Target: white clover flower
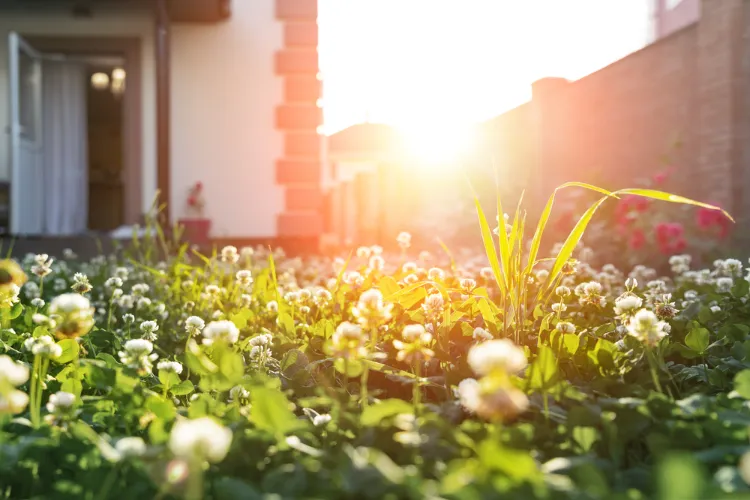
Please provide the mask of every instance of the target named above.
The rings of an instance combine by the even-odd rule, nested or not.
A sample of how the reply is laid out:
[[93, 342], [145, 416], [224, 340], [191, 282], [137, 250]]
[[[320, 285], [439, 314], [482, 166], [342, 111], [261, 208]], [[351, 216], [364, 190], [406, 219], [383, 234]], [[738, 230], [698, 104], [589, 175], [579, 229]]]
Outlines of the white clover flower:
[[270, 301], [266, 304], [266, 310], [271, 314], [277, 314], [278, 312], [278, 302], [274, 300]]
[[441, 269], [436, 267], [434, 267], [428, 270], [428, 279], [431, 281], [440, 281], [444, 280], [445, 276], [445, 272]]
[[236, 280], [240, 286], [246, 288], [250, 286], [253, 282], [251, 271], [243, 269], [238, 271], [235, 276]]
[[470, 378], [459, 383], [457, 391], [461, 405], [467, 410], [485, 419], [511, 418], [527, 409], [528, 405], [528, 399], [524, 393], [511, 386], [501, 386], [484, 388], [480, 381]]
[[368, 267], [375, 271], [382, 271], [385, 265], [385, 261], [381, 255], [377, 254], [370, 257]]
[[142, 309], [146, 308], [152, 304], [152, 302], [150, 298], [146, 297], [139, 297], [137, 300], [136, 305], [136, 309]]
[[125, 437], [120, 439], [116, 442], [114, 447], [121, 459], [122, 458], [135, 458], [143, 456], [146, 453], [147, 447], [143, 439], [139, 437]]
[[136, 371], [141, 376], [151, 373], [153, 366], [153, 362], [158, 358], [158, 354], [152, 353], [153, 349], [153, 344], [149, 341], [145, 339], [130, 339], [124, 345], [124, 350], [118, 352], [121, 362], [129, 368]]
[[322, 426], [330, 422], [332, 418], [330, 414], [320, 414], [313, 417], [312, 422], [314, 426]]
[[632, 290], [637, 288], [638, 286], [638, 282], [636, 278], [630, 277], [625, 280], [625, 286], [628, 290]]
[[150, 288], [148, 284], [142, 283], [137, 283], [132, 286], [131, 290], [131, 294], [138, 297], [146, 295], [150, 290]]
[[716, 290], [720, 293], [726, 293], [730, 292], [734, 284], [732, 277], [721, 277], [716, 280]]
[[222, 248], [220, 255], [222, 262], [230, 264], [235, 264], [239, 259], [239, 254], [237, 248], [234, 246], [229, 245]]
[[444, 301], [443, 296], [439, 293], [433, 293], [428, 295], [422, 305], [423, 310], [427, 319], [433, 321], [439, 319], [443, 312], [444, 308]]
[[362, 293], [356, 306], [352, 309], [352, 313], [359, 323], [365, 328], [376, 327], [386, 322], [391, 318], [392, 304], [385, 304], [382, 293], [377, 289], [371, 289]]
[[113, 274], [117, 277], [124, 281], [128, 279], [129, 274], [129, 270], [127, 268], [123, 267], [118, 267], [114, 270]]
[[73, 283], [70, 288], [76, 293], [83, 294], [89, 292], [92, 288], [88, 278], [85, 274], [81, 273], [75, 273], [73, 277]]
[[229, 392], [229, 400], [233, 402], [244, 400], [248, 399], [250, 396], [250, 392], [242, 386], [238, 385], [231, 388]]
[[202, 331], [205, 327], [205, 323], [203, 319], [197, 316], [189, 316], [185, 321], [185, 328], [187, 333], [192, 336], [196, 335]]
[[237, 342], [239, 335], [239, 330], [233, 322], [228, 320], [221, 320], [219, 321], [211, 321], [203, 330], [203, 344], [210, 345], [218, 341], [226, 342], [231, 344]]
[[27, 393], [22, 391], [13, 389], [13, 390], [8, 391], [6, 395], [0, 394], [0, 415], [6, 414], [13, 415], [22, 412], [27, 407], [29, 400]]
[[[356, 256], [359, 258], [364, 259], [368, 259], [371, 255], [371, 251], [369, 247], [363, 246], [361, 246], [357, 248], [356, 252]], [[343, 263], [343, 258], [342, 261]]]
[[29, 379], [29, 368], [23, 364], [16, 362], [6, 355], [0, 355], [0, 386], [7, 385], [15, 387], [22, 385]]
[[107, 279], [104, 284], [106, 288], [110, 289], [121, 288], [123, 285], [123, 280], [120, 278], [115, 276]]
[[123, 322], [125, 322], [127, 324], [132, 324], [135, 320], [135, 318], [133, 314], [127, 313], [122, 316]]
[[75, 395], [71, 393], [63, 391], [58, 391], [57, 393], [50, 395], [46, 408], [49, 413], [66, 413], [73, 408], [76, 403], [77, 399]]
[[150, 321], [143, 321], [140, 325], [140, 329], [143, 334], [145, 338], [151, 341], [156, 341], [156, 331], [160, 330], [156, 321], [148, 320]]
[[183, 370], [183, 365], [176, 361], [171, 361], [161, 360], [157, 365], [157, 370], [159, 371], [172, 372], [177, 374], [181, 374]]
[[129, 310], [133, 308], [135, 304], [134, 296], [128, 294], [124, 294], [116, 301], [119, 307], [125, 310]]
[[563, 303], [559, 302], [560, 303], [553, 303], [551, 307], [551, 310], [556, 313], [566, 312], [565, 311], [567, 310], [567, 305]]
[[418, 267], [416, 263], [412, 262], [407, 262], [403, 264], [402, 268], [402, 272], [407, 273], [405, 274], [413, 273], [417, 268]]
[[344, 321], [341, 323], [331, 337], [326, 347], [329, 354], [336, 358], [351, 359], [356, 359], [367, 356], [366, 342], [367, 338], [359, 325]]
[[571, 291], [569, 287], [562, 285], [557, 287], [555, 292], [558, 297], [565, 298], [569, 297], [571, 295]]
[[271, 343], [273, 338], [271, 334], [265, 333], [267, 334], [261, 334], [249, 340], [249, 345], [254, 346], [266, 346]]
[[717, 305], [714, 305], [710, 307], [710, 311], [715, 314], [721, 311], [721, 307]]
[[615, 302], [614, 312], [618, 315], [628, 314], [642, 307], [643, 301], [641, 298], [636, 295], [632, 294], [624, 294], [616, 299]]
[[412, 237], [408, 232], [400, 232], [396, 238], [396, 240], [400, 248], [404, 249], [408, 249], [411, 245], [411, 241]]
[[39, 297], [35, 297], [30, 302], [32, 306], [38, 309], [40, 309], [45, 306], [45, 301]]
[[20, 288], [16, 283], [10, 283], [3, 286], [0, 290], [0, 307], [6, 308], [10, 308], [15, 304], [19, 302], [19, 298]]
[[566, 334], [573, 334], [576, 332], [576, 328], [574, 324], [569, 322], [564, 321], [560, 321], [562, 322], [557, 323], [556, 328], [559, 332]]
[[474, 372], [479, 375], [487, 375], [500, 370], [509, 373], [516, 373], [524, 369], [527, 364], [527, 359], [523, 350], [518, 347], [511, 341], [507, 339], [494, 339], [472, 346], [469, 351], [467, 357], [467, 362]]
[[197, 460], [218, 463], [222, 461], [228, 453], [232, 440], [232, 431], [207, 417], [203, 417], [193, 420], [180, 420], [175, 423], [171, 431], [168, 445], [170, 450], [175, 456], [191, 460]]
[[654, 312], [646, 309], [641, 309], [632, 317], [627, 325], [627, 330], [628, 334], [638, 339], [645, 344], [654, 347], [663, 338], [669, 334], [666, 330], [667, 325], [664, 321], [660, 321]]
[[35, 338], [28, 338], [24, 343], [24, 347], [29, 351], [36, 356], [46, 357], [51, 359], [55, 359], [61, 356], [63, 351], [61, 346], [55, 343], [54, 339], [48, 335], [43, 335]]
[[488, 331], [480, 327], [478, 327], [473, 330], [472, 337], [475, 340], [484, 341], [493, 339], [492, 334]]

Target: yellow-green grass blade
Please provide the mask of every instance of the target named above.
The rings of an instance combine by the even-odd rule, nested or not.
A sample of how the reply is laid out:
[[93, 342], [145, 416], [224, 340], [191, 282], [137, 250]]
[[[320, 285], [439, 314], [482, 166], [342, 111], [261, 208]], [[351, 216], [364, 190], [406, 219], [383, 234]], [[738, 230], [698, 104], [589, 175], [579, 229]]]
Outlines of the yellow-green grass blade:
[[734, 219], [730, 214], [720, 207], [701, 202], [680, 196], [656, 190], [632, 188], [615, 191], [614, 195], [626, 194], [639, 196], [653, 199], [675, 203], [686, 204], [719, 211], [726, 217], [734, 223]]
[[[501, 293], [505, 293], [505, 283], [500, 266], [497, 253], [492, 236], [492, 232], [487, 222], [487, 220], [478, 197], [475, 194], [475, 203], [479, 220], [482, 238], [485, 250], [496, 281], [500, 289]], [[501, 233], [505, 230], [501, 229]]]
[[533, 267], [538, 262], [536, 261], [542, 238], [548, 222], [557, 192], [568, 187], [579, 187], [602, 193], [603, 194], [612, 196], [614, 194], [606, 190], [590, 184], [578, 182], [567, 182], [556, 188], [550, 197], [541, 215], [534, 234], [530, 248], [526, 272], [530, 273]]
[[549, 275], [545, 287], [540, 288], [537, 299], [539, 300], [546, 290], [554, 283], [561, 272], [563, 267], [569, 260], [595, 212], [611, 195], [608, 195], [601, 198], [586, 210], [566, 239], [562, 247], [555, 260], [552, 270]]

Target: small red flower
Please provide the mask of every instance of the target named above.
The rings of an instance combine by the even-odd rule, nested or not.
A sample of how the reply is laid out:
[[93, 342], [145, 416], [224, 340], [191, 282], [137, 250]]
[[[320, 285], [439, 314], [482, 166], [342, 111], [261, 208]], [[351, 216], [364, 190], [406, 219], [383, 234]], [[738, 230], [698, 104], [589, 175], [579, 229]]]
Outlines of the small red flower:
[[644, 246], [646, 242], [646, 238], [644, 232], [640, 229], [635, 229], [630, 236], [629, 245], [631, 249], [636, 250], [640, 249]]
[[189, 206], [194, 207], [197, 203], [197, 199], [196, 197], [191, 195], [191, 196], [188, 197], [187, 201]]

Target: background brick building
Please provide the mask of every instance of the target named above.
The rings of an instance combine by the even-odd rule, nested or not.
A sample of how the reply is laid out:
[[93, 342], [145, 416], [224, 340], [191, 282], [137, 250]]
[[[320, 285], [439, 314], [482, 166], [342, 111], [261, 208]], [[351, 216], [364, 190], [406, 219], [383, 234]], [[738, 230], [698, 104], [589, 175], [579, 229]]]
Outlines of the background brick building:
[[[684, 0], [671, 12], [678, 20], [669, 18], [670, 12], [663, 12], [663, 36], [654, 43], [588, 76], [573, 82], [557, 78], [546, 78], [532, 84], [532, 101], [487, 122], [488, 133], [502, 171], [540, 204], [558, 184], [574, 180], [594, 183], [612, 189], [632, 186], [637, 179], [650, 176], [668, 161], [676, 170], [674, 177], [678, 182], [678, 193], [719, 204], [735, 215], [740, 229], [747, 227], [750, 199], [750, 0]], [[746, 231], [738, 230], [737, 237], [747, 241]], [[694, 20], [681, 28], [677, 25], [687, 19]], [[677, 8], [688, 9], [687, 13], [678, 13]]]

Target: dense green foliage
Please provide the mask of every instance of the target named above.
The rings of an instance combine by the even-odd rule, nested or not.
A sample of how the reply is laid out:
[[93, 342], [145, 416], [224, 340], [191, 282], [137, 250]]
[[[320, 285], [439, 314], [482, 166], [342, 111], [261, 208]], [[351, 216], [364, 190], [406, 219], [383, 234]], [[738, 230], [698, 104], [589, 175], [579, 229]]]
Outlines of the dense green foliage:
[[[3, 300], [0, 357], [0, 494], [6, 498], [414, 498], [477, 499], [484, 498], [750, 498], [750, 460], [741, 458], [750, 450], [750, 322], [749, 285], [740, 260], [718, 260], [710, 269], [693, 270], [688, 256], [671, 258], [672, 275], [661, 277], [644, 265], [623, 272], [610, 265], [595, 270], [585, 261], [592, 251], [574, 243], [558, 270], [553, 260], [523, 269], [523, 296], [506, 300], [485, 255], [445, 257], [422, 253], [410, 261], [408, 236], [403, 235], [401, 255], [381, 255], [378, 248], [362, 247], [347, 260], [289, 258], [263, 249], [228, 249], [208, 259], [184, 248], [163, 262], [156, 262], [155, 242], [142, 244], [128, 255], [101, 257], [85, 263], [70, 255], [53, 263], [30, 255], [21, 265], [29, 281], [7, 260], [0, 267]], [[560, 273], [550, 287], [550, 270]], [[53, 335], [58, 349], [43, 341]]]

